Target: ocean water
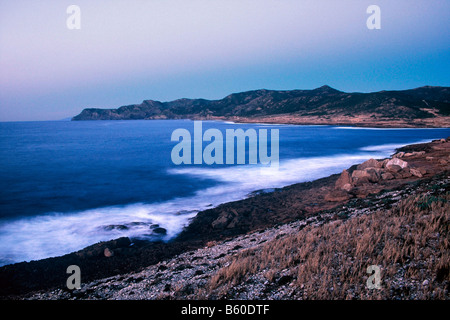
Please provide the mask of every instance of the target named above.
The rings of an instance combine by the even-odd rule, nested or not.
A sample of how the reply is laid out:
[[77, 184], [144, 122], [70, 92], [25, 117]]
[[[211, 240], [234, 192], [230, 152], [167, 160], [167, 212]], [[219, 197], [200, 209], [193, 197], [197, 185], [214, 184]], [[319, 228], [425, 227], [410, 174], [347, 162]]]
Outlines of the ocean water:
[[[382, 158], [391, 155], [397, 147], [412, 143], [424, 142], [450, 136], [450, 129], [381, 129], [326, 126], [310, 126], [243, 124], [203, 120], [203, 129], [216, 128], [225, 134], [226, 129], [256, 129], [279, 130], [279, 167], [275, 169], [260, 165], [174, 165], [171, 160], [171, 150], [178, 143], [170, 141], [174, 129], [183, 128], [193, 132], [194, 122], [185, 120], [138, 121], [94, 121], [10, 122], [0, 123], [0, 265], [61, 255], [81, 249], [94, 243], [124, 236], [167, 241], [177, 235], [199, 211], [226, 202], [245, 198], [254, 190], [275, 188], [327, 176], [371, 158]], [[154, 233], [156, 225], [167, 230], [166, 234]]]

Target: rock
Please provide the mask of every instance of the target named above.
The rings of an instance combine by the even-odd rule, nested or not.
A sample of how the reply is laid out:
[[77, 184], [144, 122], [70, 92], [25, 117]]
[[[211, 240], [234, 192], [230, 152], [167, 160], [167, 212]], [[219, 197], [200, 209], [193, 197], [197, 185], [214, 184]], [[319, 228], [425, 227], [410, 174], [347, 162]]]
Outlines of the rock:
[[360, 179], [366, 177], [368, 178], [369, 177], [369, 173], [365, 170], [354, 170], [352, 173], [352, 179], [355, 180]]
[[439, 162], [441, 165], [446, 165], [448, 162], [444, 159], [440, 159]]
[[412, 173], [411, 173], [409, 168], [405, 168], [398, 171], [398, 175], [399, 174], [401, 178], [408, 178], [412, 176]]
[[341, 189], [347, 191], [347, 192], [351, 190], [353, 187], [353, 185], [349, 183], [345, 184], [344, 184]]
[[385, 172], [381, 174], [381, 178], [384, 180], [390, 180], [394, 179], [394, 175], [392, 173], [388, 172]]
[[425, 154], [425, 151], [414, 151], [412, 152], [406, 153], [405, 152], [404, 157], [419, 156]]
[[446, 141], [446, 139], [443, 139], [443, 138], [439, 140], [441, 143], [445, 143]]
[[96, 244], [87, 247], [79, 251], [75, 252], [76, 255], [81, 258], [85, 258], [98, 257], [105, 256], [105, 248], [112, 252], [113, 249], [122, 248], [126, 248], [130, 246], [131, 242], [128, 237], [122, 237], [117, 239], [109, 241], [104, 242], [100, 242]]
[[400, 166], [396, 165], [393, 165], [389, 167], [388, 170], [395, 173], [399, 172], [402, 168]]
[[103, 226], [103, 229], [107, 231], [118, 230], [128, 230], [128, 227], [125, 225], [106, 225], [108, 226]]
[[410, 172], [411, 174], [420, 178], [424, 176], [423, 175], [420, 170], [412, 168], [410, 168]]
[[165, 228], [159, 227], [157, 227], [153, 229], [153, 233], [160, 235], [165, 235], [167, 234], [167, 230]]
[[426, 160], [430, 161], [434, 160], [434, 157], [428, 156], [427, 155]]
[[347, 191], [349, 191], [352, 187], [352, 180], [350, 175], [348, 171], [344, 169], [335, 184], [335, 188], [337, 189], [341, 189]]
[[108, 246], [109, 247], [114, 249], [116, 248], [120, 248], [129, 247], [131, 243], [131, 240], [127, 237], [123, 237], [113, 240], [107, 242]]
[[363, 170], [369, 168], [381, 168], [382, 166], [383, 165], [376, 160], [374, 159], [370, 159], [366, 161], [357, 166], [358, 171], [359, 170]]
[[379, 181], [381, 176], [381, 169], [379, 168], [366, 168], [368, 169], [360, 170], [354, 170], [352, 174], [352, 178], [355, 183], [358, 184], [365, 183], [366, 181], [370, 182], [375, 183]]
[[395, 165], [401, 167], [402, 169], [408, 167], [408, 163], [407, 162], [397, 158], [393, 158], [386, 162], [385, 167], [388, 169], [393, 166]]
[[399, 152], [395, 154], [391, 157], [395, 158], [399, 158], [403, 157], [405, 153], [403, 152]]
[[110, 257], [114, 256], [114, 252], [108, 248], [105, 248], [104, 251], [104, 256], [106, 257]]
[[220, 229], [225, 227], [230, 223], [232, 218], [234, 218], [229, 214], [221, 214], [218, 218], [211, 223], [212, 228], [216, 229]]
[[369, 181], [375, 183], [380, 181], [381, 177], [382, 170], [379, 168], [369, 168], [371, 169], [366, 169], [366, 170], [370, 176], [369, 177]]
[[409, 157], [414, 155], [414, 153], [406, 153], [405, 152], [404, 157]]

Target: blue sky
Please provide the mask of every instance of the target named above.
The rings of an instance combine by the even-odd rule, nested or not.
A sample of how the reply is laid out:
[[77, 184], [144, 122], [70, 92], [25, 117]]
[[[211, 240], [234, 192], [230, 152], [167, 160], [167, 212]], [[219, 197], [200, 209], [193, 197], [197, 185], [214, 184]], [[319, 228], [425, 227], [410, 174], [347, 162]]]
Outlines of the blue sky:
[[[72, 0], [12, 1], [0, 0], [0, 121], [41, 120], [55, 120], [73, 116], [86, 107], [116, 108], [122, 105], [138, 103], [145, 99], [167, 101], [182, 98], [196, 98], [219, 99], [231, 93], [263, 88], [270, 89], [311, 89], [327, 84], [339, 90], [353, 92], [406, 89], [426, 85], [449, 86], [450, 62], [450, 0], [369, 0], [177, 0], [121, 0]], [[71, 30], [66, 27], [67, 6], [77, 4], [81, 10], [81, 30]], [[381, 30], [369, 30], [366, 25], [368, 5], [377, 4], [381, 10]]]

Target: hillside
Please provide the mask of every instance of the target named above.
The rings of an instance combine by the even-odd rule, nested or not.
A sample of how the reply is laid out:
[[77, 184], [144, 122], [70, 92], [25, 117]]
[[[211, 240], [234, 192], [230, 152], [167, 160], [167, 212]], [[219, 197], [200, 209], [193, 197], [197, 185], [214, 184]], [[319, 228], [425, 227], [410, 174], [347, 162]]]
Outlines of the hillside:
[[264, 89], [231, 94], [220, 100], [190, 99], [183, 99], [167, 102], [146, 100], [139, 104], [129, 105], [114, 109], [87, 108], [71, 120], [126, 120], [149, 119], [174, 119], [229, 120], [241, 122], [291, 123], [300, 124], [330, 124], [372, 126], [408, 126], [441, 127], [450, 126], [450, 87], [433, 87], [427, 86], [414, 89], [399, 91], [384, 91], [369, 93], [346, 93], [327, 86], [323, 86], [313, 90], [301, 90], [279, 91]]

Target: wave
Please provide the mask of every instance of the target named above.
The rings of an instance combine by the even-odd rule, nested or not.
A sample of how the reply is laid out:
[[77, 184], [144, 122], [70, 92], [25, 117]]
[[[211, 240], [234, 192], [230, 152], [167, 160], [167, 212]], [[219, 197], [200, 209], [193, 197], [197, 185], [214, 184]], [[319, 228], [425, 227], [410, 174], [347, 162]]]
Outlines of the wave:
[[[0, 265], [58, 256], [72, 252], [101, 241], [105, 241], [121, 237], [125, 237], [165, 241], [171, 239], [182, 230], [196, 214], [198, 209], [205, 209], [210, 204], [198, 202], [195, 207], [180, 199], [157, 204], [147, 204], [139, 203], [123, 206], [108, 207], [70, 213], [53, 213], [30, 218], [24, 218], [5, 222], [0, 225]], [[152, 232], [158, 227], [166, 230], [165, 234]], [[181, 205], [184, 210], [180, 210]]]
[[395, 152], [395, 150], [402, 147], [406, 145], [415, 144], [425, 143], [430, 142], [433, 140], [431, 139], [421, 139], [423, 140], [414, 141], [410, 143], [404, 144], [406, 143], [395, 143], [379, 145], [374, 145], [363, 147], [359, 149], [360, 151], [373, 152], [382, 152], [383, 154], [387, 153], [391, 154], [391, 153]]

